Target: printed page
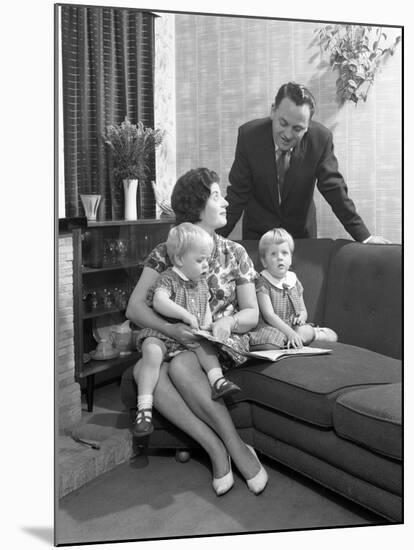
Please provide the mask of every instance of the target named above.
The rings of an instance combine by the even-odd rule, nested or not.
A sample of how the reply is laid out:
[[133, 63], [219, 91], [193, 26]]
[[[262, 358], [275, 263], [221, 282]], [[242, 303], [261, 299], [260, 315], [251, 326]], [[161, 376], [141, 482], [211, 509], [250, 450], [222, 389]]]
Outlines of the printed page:
[[[305, 356], [310, 355], [318, 355], [331, 353], [331, 349], [318, 348], [305, 346], [301, 348], [281, 349], [271, 350], [253, 351], [245, 353], [246, 356], [265, 360], [276, 361], [289, 356], [301, 355]], [[208, 340], [231, 348], [232, 347], [214, 337], [211, 332], [203, 330], [194, 330], [193, 333]]]

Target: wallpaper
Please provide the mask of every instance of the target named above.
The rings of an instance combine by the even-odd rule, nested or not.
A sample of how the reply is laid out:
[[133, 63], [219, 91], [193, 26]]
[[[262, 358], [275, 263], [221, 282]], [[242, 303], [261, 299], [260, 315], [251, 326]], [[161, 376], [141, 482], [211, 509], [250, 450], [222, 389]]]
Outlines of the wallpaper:
[[[176, 118], [175, 109], [176, 105], [175, 88], [175, 26], [174, 15], [162, 13], [155, 20], [155, 54], [154, 77], [154, 114], [155, 126], [163, 129], [165, 133], [163, 142], [156, 151], [156, 187], [162, 198], [169, 200], [171, 190], [176, 180]], [[160, 214], [160, 210], [157, 205], [157, 218]]]
[[[228, 175], [234, 156], [238, 126], [248, 120], [268, 115], [276, 92], [280, 85], [291, 80], [307, 85], [315, 95], [318, 104], [315, 118], [333, 131], [335, 148], [340, 167], [358, 211], [373, 234], [379, 234], [395, 242], [401, 242], [401, 78], [401, 44], [379, 73], [365, 103], [337, 105], [335, 82], [338, 75], [327, 66], [326, 59], [314, 38], [318, 23], [185, 14], [175, 16], [176, 122], [176, 172], [178, 176], [193, 167], [206, 166], [219, 172], [223, 192], [228, 184]], [[318, 237], [349, 237], [317, 190], [315, 196], [318, 220]], [[387, 34], [391, 36], [400, 33], [400, 29], [387, 28]], [[241, 232], [236, 228], [231, 236], [238, 239]]]

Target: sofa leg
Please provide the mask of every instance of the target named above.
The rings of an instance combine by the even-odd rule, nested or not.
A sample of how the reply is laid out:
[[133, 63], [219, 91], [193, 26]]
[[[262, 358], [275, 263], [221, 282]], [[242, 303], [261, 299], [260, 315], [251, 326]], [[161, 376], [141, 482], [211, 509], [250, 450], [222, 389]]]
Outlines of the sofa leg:
[[132, 436], [132, 442], [133, 456], [136, 457], [140, 456], [141, 457], [147, 457], [148, 459], [149, 441], [149, 437], [146, 437], [140, 438]]
[[191, 457], [191, 456], [189, 451], [184, 449], [177, 449], [175, 454], [175, 458], [177, 462], [179, 462], [184, 463], [189, 461]]

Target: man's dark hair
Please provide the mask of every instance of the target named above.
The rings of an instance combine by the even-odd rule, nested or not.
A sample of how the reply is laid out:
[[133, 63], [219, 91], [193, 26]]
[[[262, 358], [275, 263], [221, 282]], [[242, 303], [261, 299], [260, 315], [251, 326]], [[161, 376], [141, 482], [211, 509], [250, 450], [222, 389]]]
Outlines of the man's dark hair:
[[176, 217], [176, 225], [180, 224], [184, 222], [197, 223], [201, 221], [200, 216], [206, 205], [211, 193], [211, 184], [219, 182], [219, 177], [216, 172], [205, 168], [196, 168], [188, 171], [178, 179], [173, 189], [171, 197], [171, 205]]
[[310, 117], [311, 119], [315, 111], [316, 106], [316, 102], [314, 97], [310, 91], [304, 86], [293, 82], [289, 82], [289, 83], [282, 85], [279, 89], [276, 95], [274, 105], [276, 110], [284, 98], [288, 98], [293, 101], [296, 105], [300, 106], [305, 104], [309, 106], [310, 110]]

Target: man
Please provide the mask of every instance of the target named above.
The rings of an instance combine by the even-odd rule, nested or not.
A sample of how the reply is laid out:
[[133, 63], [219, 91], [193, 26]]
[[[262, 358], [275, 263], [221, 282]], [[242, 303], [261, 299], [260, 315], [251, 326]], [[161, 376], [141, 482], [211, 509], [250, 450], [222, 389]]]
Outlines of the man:
[[332, 133], [321, 124], [311, 120], [315, 110], [315, 101], [311, 93], [303, 86], [289, 81], [280, 88], [271, 109], [271, 117], [249, 121], [239, 128], [235, 157], [229, 176], [230, 184], [227, 189], [227, 225], [218, 232], [227, 237], [244, 211], [242, 239], [258, 239], [267, 231], [275, 227], [283, 227], [295, 238], [316, 237], [316, 213], [313, 197], [315, 183], [348, 233], [357, 241], [381, 244], [390, 242], [381, 237], [371, 235], [361, 218], [357, 213], [353, 202], [348, 196], [346, 183], [338, 170], [338, 163], [333, 150]]

